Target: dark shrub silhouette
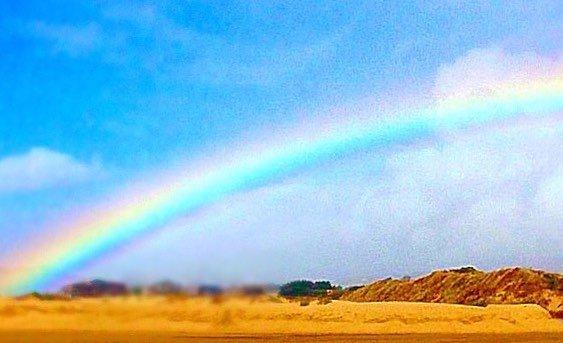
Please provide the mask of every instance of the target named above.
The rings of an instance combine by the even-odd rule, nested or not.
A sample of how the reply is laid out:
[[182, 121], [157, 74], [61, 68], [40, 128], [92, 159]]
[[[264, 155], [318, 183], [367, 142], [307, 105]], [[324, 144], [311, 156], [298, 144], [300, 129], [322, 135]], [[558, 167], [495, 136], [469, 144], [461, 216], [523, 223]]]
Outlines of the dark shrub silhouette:
[[122, 283], [100, 280], [95, 280], [76, 283], [65, 286], [60, 293], [72, 297], [90, 297], [109, 296], [113, 296], [128, 295], [128, 289], [126, 285]]
[[286, 297], [309, 296], [321, 296], [327, 294], [328, 291], [336, 288], [328, 281], [322, 281], [314, 282], [307, 280], [297, 280], [285, 284], [280, 287], [279, 295]]
[[168, 280], [164, 280], [151, 285], [148, 289], [148, 294], [159, 295], [170, 295], [179, 294], [183, 293], [183, 287], [175, 282]]
[[198, 287], [197, 294], [201, 296], [206, 295], [210, 295], [214, 296], [221, 295], [225, 292], [224, 291], [222, 287], [215, 285], [202, 285]]

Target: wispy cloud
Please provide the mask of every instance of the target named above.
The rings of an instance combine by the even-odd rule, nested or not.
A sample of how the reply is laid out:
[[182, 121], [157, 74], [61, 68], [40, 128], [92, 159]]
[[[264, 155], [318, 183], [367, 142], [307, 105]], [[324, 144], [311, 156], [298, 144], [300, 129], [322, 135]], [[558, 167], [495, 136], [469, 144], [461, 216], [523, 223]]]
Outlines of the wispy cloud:
[[198, 31], [177, 21], [165, 5], [129, 4], [118, 3], [102, 7], [95, 16], [90, 17], [88, 22], [60, 24], [55, 22], [31, 21], [18, 30], [21, 34], [43, 40], [53, 54], [64, 54], [71, 57], [80, 58], [94, 56], [102, 62], [136, 70], [141, 69], [163, 79], [183, 80], [195, 83], [217, 85], [268, 85], [281, 83], [293, 76], [305, 73], [312, 65], [312, 60], [319, 64], [324, 59], [333, 56], [338, 45], [353, 28], [353, 24], [337, 28], [323, 37], [317, 37], [306, 42], [277, 45], [265, 42], [246, 43], [234, 42], [222, 36]]
[[82, 25], [74, 25], [49, 23], [42, 21], [29, 22], [27, 26], [29, 34], [37, 38], [46, 40], [51, 45], [52, 53], [57, 54], [66, 54], [72, 57], [87, 55], [100, 47], [102, 43], [102, 29], [98, 24], [93, 22]]
[[184, 76], [198, 82], [219, 85], [267, 85], [278, 84], [307, 71], [313, 61], [321, 62], [324, 57], [331, 55], [343, 35], [342, 33], [336, 33], [308, 46], [302, 46], [291, 49], [279, 48], [267, 48], [249, 45], [244, 46], [231, 44], [227, 42], [221, 42], [210, 47], [207, 54], [196, 59], [182, 68]]
[[52, 187], [72, 184], [89, 180], [101, 175], [102, 169], [99, 163], [85, 163], [78, 161], [73, 157], [63, 153], [54, 151], [46, 148], [36, 147], [23, 154], [8, 156], [0, 159], [0, 193], [24, 192], [37, 190]]

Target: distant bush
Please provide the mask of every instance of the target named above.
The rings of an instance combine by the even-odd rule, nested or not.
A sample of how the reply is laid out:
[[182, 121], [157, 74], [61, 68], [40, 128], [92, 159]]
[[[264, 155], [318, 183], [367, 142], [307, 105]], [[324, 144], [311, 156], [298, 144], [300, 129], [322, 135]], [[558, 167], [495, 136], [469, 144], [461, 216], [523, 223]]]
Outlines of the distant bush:
[[54, 300], [56, 299], [55, 295], [46, 293], [32, 292], [30, 295], [35, 298], [41, 300]]
[[139, 296], [143, 294], [143, 287], [138, 285], [131, 287], [130, 292], [134, 295]]
[[15, 299], [21, 300], [30, 299], [30, 298], [44, 301], [57, 300], [68, 300], [69, 298], [70, 297], [61, 294], [41, 293], [37, 292], [33, 292], [18, 297]]
[[351, 286], [346, 288], [345, 291], [348, 292], [352, 292], [362, 288], [366, 286], [362, 285], [358, 285], [356, 286]]
[[154, 295], [178, 295], [183, 293], [183, 287], [175, 282], [168, 280], [164, 280], [151, 285], [148, 289], [148, 293]]
[[220, 286], [212, 285], [202, 285], [198, 287], [197, 294], [201, 296], [204, 295], [220, 295], [224, 293], [224, 291]]
[[325, 297], [332, 300], [337, 300], [341, 298], [344, 294], [346, 292], [340, 287], [338, 287], [331, 290], [327, 291], [326, 295], [322, 297], [325, 298]]
[[329, 290], [334, 288], [329, 281], [318, 281], [314, 283], [314, 285], [315, 289], [320, 290]]
[[300, 302], [300, 306], [309, 306], [310, 302], [309, 300], [301, 300]]
[[320, 281], [314, 282], [306, 280], [297, 280], [285, 284], [280, 287], [279, 295], [286, 297], [309, 296], [321, 296], [326, 295], [328, 291], [336, 289], [329, 281]]
[[306, 296], [311, 295], [312, 291], [314, 288], [314, 283], [310, 281], [304, 280], [300, 280], [298, 281], [293, 281], [285, 284], [280, 287], [279, 295], [284, 296]]
[[119, 282], [114, 282], [96, 279], [90, 281], [74, 283], [63, 287], [61, 293], [70, 297], [91, 297], [114, 296], [121, 296], [129, 294], [128, 286]]
[[474, 273], [479, 272], [477, 269], [471, 266], [465, 266], [467, 267], [462, 267], [457, 269], [453, 269], [449, 270], [450, 272], [459, 273]]

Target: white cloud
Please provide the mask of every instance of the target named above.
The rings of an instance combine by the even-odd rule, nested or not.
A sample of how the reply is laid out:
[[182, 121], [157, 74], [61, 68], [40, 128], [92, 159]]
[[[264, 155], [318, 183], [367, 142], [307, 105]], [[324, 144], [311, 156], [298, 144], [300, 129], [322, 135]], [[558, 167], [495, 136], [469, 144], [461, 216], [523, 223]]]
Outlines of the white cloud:
[[[550, 259], [552, 268], [560, 255], [553, 247], [563, 243], [557, 230], [561, 230], [562, 216], [553, 212], [554, 193], [561, 192], [558, 186], [562, 165], [560, 126], [551, 121], [532, 125], [525, 124], [507, 128], [494, 128], [446, 142], [443, 146], [410, 150], [392, 157], [388, 166], [389, 179], [384, 181], [387, 189], [377, 199], [375, 208], [379, 208], [381, 218], [392, 220], [387, 224], [412, 231], [411, 242], [414, 250], [438, 260], [441, 253], [447, 253], [453, 261], [477, 263], [493, 266], [500, 260], [504, 264], [522, 264], [537, 263], [537, 257]], [[546, 248], [538, 254], [537, 245]], [[447, 250], [455, 245], [456, 251]], [[430, 248], [436, 251], [424, 251]], [[549, 212], [552, 217], [545, 216]]]
[[0, 159], [0, 193], [5, 193], [36, 190], [56, 186], [67, 185], [88, 180], [101, 174], [101, 166], [97, 163], [83, 163], [76, 160], [71, 156], [44, 148], [36, 147], [24, 154], [9, 156]]
[[563, 55], [551, 56], [543, 56], [533, 52], [510, 53], [501, 48], [494, 47], [490, 48], [480, 48], [471, 50], [450, 64], [445, 64], [439, 67], [435, 83], [435, 96], [440, 100], [451, 98], [486, 95], [493, 91], [499, 84], [526, 81], [532, 79], [553, 76], [562, 71], [563, 63]]

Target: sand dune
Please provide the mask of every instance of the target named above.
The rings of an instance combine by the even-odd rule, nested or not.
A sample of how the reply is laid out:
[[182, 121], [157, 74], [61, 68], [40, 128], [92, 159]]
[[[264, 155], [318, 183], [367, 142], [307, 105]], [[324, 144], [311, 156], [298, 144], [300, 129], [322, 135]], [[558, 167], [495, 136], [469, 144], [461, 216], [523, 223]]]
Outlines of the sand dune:
[[393, 302], [381, 303], [358, 303], [338, 301], [323, 305], [312, 302], [308, 307], [271, 297], [265, 296], [257, 299], [231, 297], [219, 301], [208, 298], [135, 297], [44, 301], [33, 299], [22, 300], [0, 299], [0, 331], [60, 331], [155, 332], [174, 332], [185, 334], [219, 335], [225, 334], [321, 334], [416, 333], [505, 333], [548, 332], [563, 335], [563, 325], [559, 320], [551, 318], [546, 310], [537, 305], [494, 305], [479, 307], [446, 304]]
[[563, 318], [563, 275], [525, 268], [508, 268], [486, 272], [480, 271], [471, 267], [465, 267], [459, 269], [435, 271], [425, 276], [415, 279], [387, 279], [376, 281], [371, 284], [352, 291], [347, 292], [342, 296], [341, 300], [361, 302], [374, 302], [397, 301], [444, 303], [472, 305], [503, 304], [537, 304], [549, 311], [552, 317]]

